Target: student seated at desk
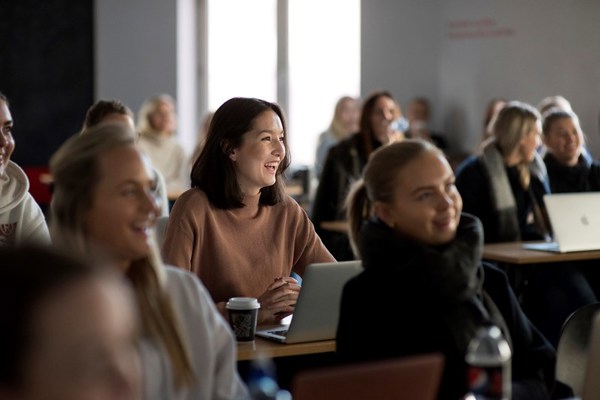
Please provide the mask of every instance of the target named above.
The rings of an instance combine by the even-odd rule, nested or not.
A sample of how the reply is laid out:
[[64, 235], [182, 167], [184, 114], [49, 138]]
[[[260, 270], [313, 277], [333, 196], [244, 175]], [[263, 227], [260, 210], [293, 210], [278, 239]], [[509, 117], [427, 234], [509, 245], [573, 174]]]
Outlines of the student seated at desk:
[[[440, 352], [445, 355], [445, 368], [439, 394], [440, 399], [459, 399], [466, 394], [467, 370], [465, 359], [467, 345], [479, 327], [490, 324], [500, 327], [512, 350], [512, 399], [549, 399], [554, 383], [555, 350], [530, 322], [521, 309], [504, 273], [495, 267], [481, 262], [483, 231], [480, 221], [471, 215], [462, 212], [462, 201], [454, 182], [454, 174], [442, 151], [428, 142], [410, 139], [375, 150], [365, 168], [363, 178], [355, 184], [347, 200], [352, 243], [361, 258], [365, 270], [347, 283], [343, 291], [337, 335], [337, 352], [343, 362], [352, 362], [406, 356], [414, 354]], [[393, 319], [400, 330], [391, 330], [388, 324]]]
[[[545, 166], [537, 151], [540, 144], [541, 118], [537, 110], [529, 104], [512, 100], [500, 111], [493, 129], [493, 139], [486, 144], [481, 155], [468, 158], [456, 170], [456, 184], [464, 202], [464, 210], [478, 217], [483, 224], [485, 243], [537, 240], [548, 238], [551, 232], [542, 197], [549, 192], [549, 182]], [[526, 286], [517, 289], [521, 298], [523, 308], [532, 321], [553, 345], [557, 345], [563, 323], [573, 311], [597, 300], [587, 278], [582, 272], [579, 263], [570, 262], [531, 266], [527, 268]]]
[[166, 261], [197, 274], [206, 286], [221, 312], [226, 315], [225, 303], [232, 296], [258, 297], [260, 305], [258, 324], [275, 324], [293, 312], [300, 287], [290, 275], [293, 271], [301, 276], [310, 263], [335, 261], [320, 239], [306, 213], [298, 203], [284, 192], [283, 174], [289, 165], [290, 158], [286, 136], [287, 132], [282, 109], [278, 105], [259, 99], [242, 97], [229, 99], [216, 110], [212, 118], [204, 147], [193, 167], [191, 175], [193, 188], [183, 193], [172, 208], [161, 251]]

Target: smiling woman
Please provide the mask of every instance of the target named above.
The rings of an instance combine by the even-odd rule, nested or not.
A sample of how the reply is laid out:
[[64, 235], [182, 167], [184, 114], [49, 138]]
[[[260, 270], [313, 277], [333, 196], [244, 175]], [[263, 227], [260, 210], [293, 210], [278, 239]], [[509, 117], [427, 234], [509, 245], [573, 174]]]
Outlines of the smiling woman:
[[260, 99], [239, 97], [228, 100], [216, 110], [208, 131], [205, 146], [194, 164], [191, 175], [193, 188], [180, 196], [171, 211], [162, 248], [165, 261], [196, 273], [208, 289], [221, 312], [226, 315], [225, 304], [230, 297], [256, 297], [261, 302], [258, 323], [276, 323], [293, 312], [300, 288], [295, 279], [290, 277], [292, 272], [302, 275], [306, 266], [314, 262], [334, 261], [333, 256], [326, 250], [307, 215], [299, 204], [285, 193], [283, 175], [290, 162], [283, 111], [278, 105]]
[[140, 344], [145, 398], [176, 399], [247, 399], [247, 390], [236, 371], [234, 339], [227, 323], [218, 312], [202, 283], [191, 274], [177, 268], [162, 265], [152, 231], [159, 211], [152, 190], [154, 179], [148, 160], [137, 146], [135, 132], [125, 123], [103, 123], [71, 138], [61, 146], [51, 159], [51, 171], [54, 177], [54, 194], [51, 207], [52, 215], [51, 233], [53, 242], [83, 257], [96, 257], [101, 249], [102, 255], [111, 258], [133, 287], [142, 322]]

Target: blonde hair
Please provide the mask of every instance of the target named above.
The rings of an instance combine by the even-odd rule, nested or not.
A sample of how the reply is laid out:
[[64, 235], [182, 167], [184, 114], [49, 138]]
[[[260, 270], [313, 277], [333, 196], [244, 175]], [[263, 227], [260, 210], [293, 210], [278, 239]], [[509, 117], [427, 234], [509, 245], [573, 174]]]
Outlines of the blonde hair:
[[511, 154], [519, 145], [522, 138], [534, 128], [537, 122], [541, 120], [539, 112], [532, 106], [526, 103], [518, 101], [510, 101], [499, 113], [494, 125], [493, 133], [498, 149], [503, 156]]
[[[103, 123], [70, 138], [57, 150], [50, 160], [50, 168], [54, 181], [54, 190], [51, 205], [50, 229], [53, 242], [80, 256], [98, 255], [98, 247], [90, 240], [85, 223], [84, 216], [93, 204], [94, 187], [101, 177], [98, 160], [100, 156], [115, 148], [125, 146], [135, 146], [135, 134], [127, 125], [119, 123]], [[141, 316], [143, 332], [154, 340], [164, 345], [168, 353], [174, 373], [174, 382], [177, 387], [189, 386], [195, 379], [184, 338], [180, 329], [180, 322], [172, 307], [171, 301], [164, 285], [164, 268], [157, 249], [157, 245], [153, 243], [150, 254], [146, 257], [132, 262], [126, 274], [127, 278], [131, 281]]]
[[[504, 157], [510, 155], [519, 145], [522, 138], [530, 132], [541, 119], [540, 114], [537, 109], [530, 105], [519, 101], [510, 101], [500, 112], [494, 125], [493, 132], [495, 142], [497, 148]], [[529, 188], [531, 172], [527, 161], [521, 161], [517, 166], [521, 186], [525, 189]]]
[[397, 176], [408, 164], [426, 152], [433, 152], [439, 155], [443, 155], [442, 151], [430, 142], [420, 139], [406, 139], [401, 142], [396, 142], [376, 149], [371, 155], [363, 171], [363, 177], [353, 185], [346, 199], [345, 205], [350, 226], [350, 234], [351, 244], [356, 257], [360, 258], [360, 230], [364, 221], [370, 217], [372, 205], [376, 201], [391, 204], [394, 199], [394, 191], [398, 183]]
[[[347, 132], [347, 128], [344, 124], [341, 119], [342, 112], [344, 107], [346, 103], [355, 103], [358, 108], [359, 104], [359, 100], [350, 96], [342, 96], [336, 103], [332, 120], [330, 125], [330, 129], [334, 136], [338, 141], [350, 134], [355, 132]], [[356, 123], [358, 130], [358, 117]]]
[[[175, 101], [173, 97], [167, 94], [159, 94], [148, 99], [144, 101], [138, 113], [138, 122], [137, 129], [140, 135], [145, 135], [154, 130], [150, 122], [150, 115], [155, 112], [158, 107], [161, 103], [166, 103], [171, 105], [173, 109], [173, 112], [175, 112]], [[171, 136], [175, 132], [170, 132]]]

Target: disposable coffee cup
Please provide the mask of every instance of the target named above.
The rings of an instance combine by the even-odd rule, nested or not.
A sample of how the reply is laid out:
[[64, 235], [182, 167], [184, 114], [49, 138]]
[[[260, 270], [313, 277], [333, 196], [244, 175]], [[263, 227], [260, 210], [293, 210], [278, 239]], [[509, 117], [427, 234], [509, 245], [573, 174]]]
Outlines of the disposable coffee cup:
[[258, 312], [260, 305], [256, 298], [246, 297], [231, 297], [226, 304], [230, 324], [238, 342], [248, 342], [254, 340], [255, 336]]

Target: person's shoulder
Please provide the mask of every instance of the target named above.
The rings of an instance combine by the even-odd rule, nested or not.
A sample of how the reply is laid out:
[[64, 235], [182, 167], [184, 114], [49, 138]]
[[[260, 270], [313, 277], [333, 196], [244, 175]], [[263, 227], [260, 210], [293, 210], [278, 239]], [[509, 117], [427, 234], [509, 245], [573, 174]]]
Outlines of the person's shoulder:
[[266, 206], [275, 212], [283, 214], [300, 215], [305, 214], [304, 210], [300, 204], [292, 197], [287, 194], [283, 196], [282, 200], [275, 204], [271, 206]]
[[180, 204], [184, 203], [188, 204], [193, 203], [197, 205], [206, 205], [211, 204], [205, 192], [199, 188], [195, 187], [186, 190], [177, 198], [176, 203], [180, 201]]
[[475, 154], [471, 154], [459, 163], [456, 169], [457, 173], [461, 172], [465, 170], [473, 169], [479, 165], [479, 156]]
[[205, 290], [198, 277], [191, 272], [171, 265], [164, 265], [165, 279], [169, 293], [176, 296], [181, 295], [184, 293], [190, 294], [199, 293], [203, 293]]
[[481, 262], [484, 270], [486, 280], [488, 277], [495, 279], [506, 279], [506, 273], [501, 269], [495, 265], [487, 262]]
[[482, 177], [484, 173], [483, 167], [480, 161], [480, 157], [477, 155], [470, 155], [460, 163], [456, 166], [455, 174], [458, 182], [463, 181], [467, 181], [471, 183], [472, 180], [477, 177]]
[[341, 152], [346, 152], [350, 148], [354, 148], [360, 143], [361, 139], [361, 135], [357, 132], [342, 140], [338, 142], [331, 148], [330, 153]]
[[[12, 161], [9, 161], [5, 170], [5, 177], [0, 178], [0, 186], [1, 190], [0, 193], [5, 199], [10, 199], [10, 203], [19, 203], [27, 198], [29, 187], [29, 181], [27, 176], [23, 170], [18, 165]], [[1, 203], [6, 203], [3, 200]]]

